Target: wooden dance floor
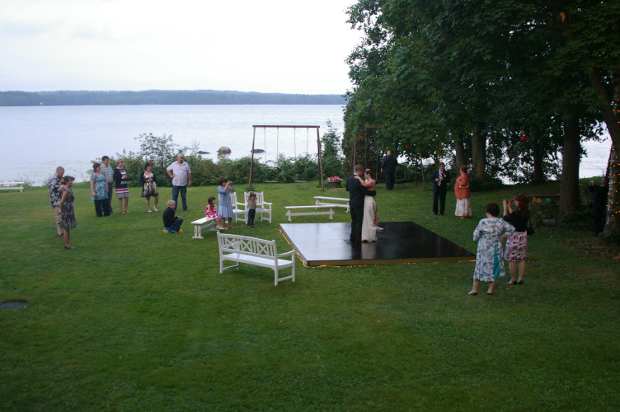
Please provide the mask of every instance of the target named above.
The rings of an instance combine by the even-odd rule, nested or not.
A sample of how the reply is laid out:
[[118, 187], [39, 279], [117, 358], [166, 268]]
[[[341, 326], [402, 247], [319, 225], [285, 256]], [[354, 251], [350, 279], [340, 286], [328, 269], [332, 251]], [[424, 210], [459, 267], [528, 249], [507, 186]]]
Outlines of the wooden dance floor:
[[380, 225], [385, 229], [378, 233], [378, 239], [376, 243], [364, 243], [354, 247], [349, 240], [350, 232], [350, 223], [322, 223], [280, 224], [282, 234], [295, 249], [306, 266], [333, 266], [412, 263], [426, 261], [441, 261], [452, 260], [469, 261], [474, 259], [474, 255], [462, 247], [412, 222], [385, 222]]

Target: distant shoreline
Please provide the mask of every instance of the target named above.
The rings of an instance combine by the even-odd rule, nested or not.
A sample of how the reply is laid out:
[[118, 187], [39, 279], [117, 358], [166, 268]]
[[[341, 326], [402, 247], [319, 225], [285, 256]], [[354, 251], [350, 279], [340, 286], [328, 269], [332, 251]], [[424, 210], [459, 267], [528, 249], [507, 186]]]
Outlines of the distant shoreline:
[[342, 105], [346, 102], [344, 95], [328, 94], [294, 94], [204, 90], [147, 90], [143, 91], [40, 91], [36, 92], [14, 91], [0, 91], [0, 106], [4, 107], [15, 106], [19, 107], [30, 106], [89, 106], [144, 105]]

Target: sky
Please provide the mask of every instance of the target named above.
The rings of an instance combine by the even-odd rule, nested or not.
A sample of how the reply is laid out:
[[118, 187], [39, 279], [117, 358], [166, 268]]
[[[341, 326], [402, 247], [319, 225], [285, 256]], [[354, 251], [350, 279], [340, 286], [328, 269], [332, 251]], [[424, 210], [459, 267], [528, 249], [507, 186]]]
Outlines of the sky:
[[297, 93], [343, 93], [350, 88], [346, 58], [359, 41], [360, 35], [347, 24], [346, 10], [355, 0], [175, 0], [0, 0], [0, 90], [99, 90], [204, 89]]

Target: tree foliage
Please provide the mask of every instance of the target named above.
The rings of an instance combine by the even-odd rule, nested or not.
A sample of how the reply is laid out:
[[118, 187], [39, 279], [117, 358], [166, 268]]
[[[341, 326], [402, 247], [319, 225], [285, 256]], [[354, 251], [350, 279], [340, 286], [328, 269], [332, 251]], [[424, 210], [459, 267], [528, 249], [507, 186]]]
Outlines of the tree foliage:
[[[608, 126], [615, 147], [619, 147], [617, 108], [620, 97], [620, 36], [616, 25], [620, 18], [620, 2], [585, 0], [558, 1], [512, 0], [358, 0], [349, 10], [349, 23], [363, 34], [361, 43], [353, 50], [348, 60], [353, 89], [347, 96], [343, 147], [348, 158], [360, 156], [360, 147], [374, 146], [378, 152], [391, 149], [415, 163], [424, 158], [447, 159], [453, 164], [461, 163], [470, 164], [476, 178], [502, 177], [521, 182], [537, 182], [562, 174], [563, 211], [567, 214], [574, 210], [578, 197], [577, 183], [581, 140], [600, 138], [602, 121]], [[558, 163], [562, 157], [564, 161], [561, 171]]]

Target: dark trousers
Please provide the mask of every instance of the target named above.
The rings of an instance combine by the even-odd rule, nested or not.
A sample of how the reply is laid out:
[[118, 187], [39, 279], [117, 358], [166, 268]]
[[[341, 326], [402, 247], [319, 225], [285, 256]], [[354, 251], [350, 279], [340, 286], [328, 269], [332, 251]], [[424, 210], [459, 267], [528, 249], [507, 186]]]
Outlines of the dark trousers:
[[179, 193], [181, 194], [182, 202], [182, 208], [184, 211], [187, 210], [187, 201], [186, 196], [187, 186], [173, 186], [172, 189], [172, 200], [174, 200], [178, 207], [178, 197]]
[[166, 227], [166, 230], [170, 233], [177, 233], [180, 229], [183, 222], [183, 219], [177, 217], [171, 226]]
[[112, 214], [112, 201], [113, 185], [110, 181], [110, 183], [107, 183], [108, 193], [108, 197], [105, 202], [104, 207], [104, 214], [107, 216], [111, 214]]
[[447, 190], [446, 185], [441, 187], [433, 187], [433, 212], [436, 216], [439, 212], [439, 214], [444, 215]]
[[385, 175], [384, 173], [386, 188], [388, 190], [393, 190], [395, 182], [395, 171], [385, 171]]
[[250, 226], [254, 226], [256, 211], [256, 209], [249, 209], [248, 212], [247, 224]]
[[107, 210], [107, 206], [108, 199], [103, 199], [101, 200], [94, 200], [95, 209], [97, 217], [107, 216], [111, 213]]
[[350, 238], [351, 242], [356, 243], [361, 243], [361, 239], [363, 218], [363, 207], [356, 207], [358, 208], [350, 207], [351, 223], [351, 231]]

